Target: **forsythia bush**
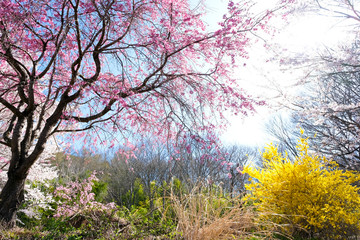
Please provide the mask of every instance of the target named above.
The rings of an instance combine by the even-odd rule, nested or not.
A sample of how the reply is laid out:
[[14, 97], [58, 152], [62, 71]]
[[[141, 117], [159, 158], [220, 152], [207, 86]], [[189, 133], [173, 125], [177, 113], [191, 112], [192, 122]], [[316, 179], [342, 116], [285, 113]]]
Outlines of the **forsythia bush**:
[[263, 218], [270, 219], [276, 223], [283, 224], [289, 224], [287, 230], [289, 234], [307, 235], [321, 237], [341, 238], [348, 236], [357, 234], [360, 228], [360, 188], [353, 183], [360, 181], [360, 174], [350, 171], [345, 171], [338, 169], [336, 163], [329, 161], [323, 157], [315, 155], [309, 153], [307, 139], [300, 138], [297, 148], [300, 156], [293, 160], [290, 160], [287, 155], [283, 156], [274, 145], [269, 145], [263, 154], [263, 167], [258, 169], [250, 166], [244, 167], [244, 172], [250, 175], [250, 182], [246, 187], [251, 193], [246, 197], [256, 205], [258, 210]]

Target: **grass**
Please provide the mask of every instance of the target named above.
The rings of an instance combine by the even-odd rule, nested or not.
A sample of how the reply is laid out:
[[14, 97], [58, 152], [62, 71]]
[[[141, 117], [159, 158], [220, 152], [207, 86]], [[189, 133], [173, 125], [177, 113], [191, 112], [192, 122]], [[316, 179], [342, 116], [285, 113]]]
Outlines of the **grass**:
[[272, 239], [276, 230], [282, 227], [270, 222], [261, 222], [257, 221], [257, 213], [252, 206], [244, 204], [240, 198], [231, 199], [224, 197], [220, 189], [213, 191], [204, 190], [203, 186], [200, 184], [188, 194], [180, 196], [171, 193], [172, 207], [176, 214], [178, 223], [177, 227], [177, 231], [182, 233], [183, 239], [195, 240], [226, 239]]

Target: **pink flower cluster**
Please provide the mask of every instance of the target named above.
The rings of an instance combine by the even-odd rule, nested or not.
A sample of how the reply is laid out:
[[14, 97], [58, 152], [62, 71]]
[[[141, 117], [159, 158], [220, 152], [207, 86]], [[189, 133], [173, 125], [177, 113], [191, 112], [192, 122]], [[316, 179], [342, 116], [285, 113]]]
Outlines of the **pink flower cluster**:
[[55, 213], [53, 217], [70, 217], [76, 215], [80, 213], [88, 212], [92, 210], [102, 210], [100, 211], [114, 210], [116, 207], [115, 203], [103, 204], [95, 200], [95, 194], [91, 191], [94, 184], [98, 179], [96, 176], [96, 170], [91, 175], [91, 176], [81, 182], [76, 181], [70, 182], [65, 186], [61, 186], [56, 188], [55, 193], [55, 197], [59, 198], [59, 204]]

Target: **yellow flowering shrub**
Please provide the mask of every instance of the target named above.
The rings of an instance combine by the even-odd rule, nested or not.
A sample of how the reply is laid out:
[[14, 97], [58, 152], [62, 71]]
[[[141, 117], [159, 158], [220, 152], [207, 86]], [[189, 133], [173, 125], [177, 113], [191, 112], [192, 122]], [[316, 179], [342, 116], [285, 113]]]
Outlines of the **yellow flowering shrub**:
[[250, 193], [246, 198], [255, 204], [262, 217], [290, 227], [286, 228], [289, 234], [305, 235], [338, 238], [356, 234], [360, 228], [360, 188], [353, 183], [360, 180], [360, 174], [350, 171], [345, 171], [338, 169], [336, 163], [327, 160], [326, 158], [315, 155], [309, 153], [308, 148], [309, 147], [307, 139], [300, 138], [297, 148], [300, 156], [293, 160], [286, 155], [279, 153], [277, 147], [271, 144], [265, 150], [262, 156], [264, 161], [262, 168], [257, 168], [249, 166], [244, 168], [244, 172], [250, 175], [250, 183], [245, 186]]

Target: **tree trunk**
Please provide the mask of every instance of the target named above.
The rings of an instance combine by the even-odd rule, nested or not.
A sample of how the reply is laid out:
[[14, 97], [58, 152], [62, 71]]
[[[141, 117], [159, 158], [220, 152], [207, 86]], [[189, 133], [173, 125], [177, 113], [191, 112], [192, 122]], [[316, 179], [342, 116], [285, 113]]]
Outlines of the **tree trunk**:
[[24, 200], [24, 188], [26, 177], [24, 176], [19, 177], [15, 174], [9, 174], [8, 180], [5, 185], [1, 192], [0, 197], [0, 222], [4, 227], [9, 228], [14, 227], [16, 222], [16, 214], [21, 204]]

